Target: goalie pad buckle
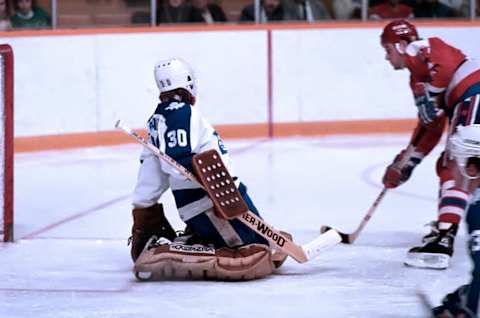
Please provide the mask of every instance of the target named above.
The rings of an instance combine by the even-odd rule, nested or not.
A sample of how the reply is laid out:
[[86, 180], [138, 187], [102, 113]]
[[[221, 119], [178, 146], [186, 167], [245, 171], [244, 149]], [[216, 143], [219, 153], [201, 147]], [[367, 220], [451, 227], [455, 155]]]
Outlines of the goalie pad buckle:
[[164, 280], [185, 280], [183, 279], [204, 280], [237, 281], [251, 280], [264, 277], [272, 273], [274, 268], [271, 251], [267, 246], [259, 244], [250, 244], [236, 249], [224, 248], [216, 249], [212, 247], [197, 244], [193, 245], [188, 245], [180, 243], [172, 243], [161, 239], [156, 242], [151, 243], [147, 248], [145, 248], [135, 263], [134, 269], [135, 275], [139, 281]]
[[210, 198], [213, 202], [217, 216], [226, 219], [232, 219], [246, 212], [249, 210], [227, 169], [223, 163], [220, 155], [217, 151], [213, 149], [193, 156], [192, 160], [193, 170], [202, 185]]

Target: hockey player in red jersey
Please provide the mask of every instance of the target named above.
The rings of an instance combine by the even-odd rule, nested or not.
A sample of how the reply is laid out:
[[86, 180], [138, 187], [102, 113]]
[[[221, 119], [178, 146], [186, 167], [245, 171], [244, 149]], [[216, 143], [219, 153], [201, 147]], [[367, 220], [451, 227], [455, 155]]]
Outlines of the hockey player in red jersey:
[[[448, 124], [448, 137], [454, 133], [457, 127], [480, 123], [479, 101], [480, 97], [480, 64], [467, 56], [458, 49], [435, 37], [421, 40], [415, 26], [406, 20], [395, 20], [386, 25], [381, 36], [381, 44], [385, 50], [387, 59], [395, 70], [407, 69], [410, 73], [410, 85], [418, 112], [418, 124], [414, 131], [409, 145], [396, 156], [392, 164], [388, 166], [383, 177], [383, 184], [387, 189], [395, 188], [408, 180], [413, 170], [437, 144], [441, 138], [443, 132]], [[438, 219], [432, 223], [432, 231], [423, 238], [422, 245], [409, 249], [406, 265], [429, 268], [446, 268], [453, 253], [453, 244], [459, 223], [465, 211], [471, 193], [462, 186], [463, 181], [461, 176], [455, 172], [457, 167], [444, 151], [437, 161], [436, 169], [440, 183], [438, 209]]]

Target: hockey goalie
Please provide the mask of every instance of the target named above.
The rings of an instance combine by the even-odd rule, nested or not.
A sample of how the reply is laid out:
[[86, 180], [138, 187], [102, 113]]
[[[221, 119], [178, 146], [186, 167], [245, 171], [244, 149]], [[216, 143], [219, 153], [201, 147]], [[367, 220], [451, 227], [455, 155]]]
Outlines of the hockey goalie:
[[[196, 83], [194, 74], [187, 63], [177, 58], [157, 62], [154, 68], [154, 76], [160, 92], [160, 102], [147, 123], [149, 141], [161, 151], [172, 158], [190, 172], [195, 172], [192, 158], [214, 150], [222, 160], [207, 168], [216, 169], [218, 164], [226, 169], [221, 171], [228, 178], [220, 182], [229, 184], [239, 195], [226, 201], [223, 207], [215, 206], [202, 185], [189, 180], [176, 169], [161, 160], [146, 148], [141, 155], [137, 182], [133, 197], [133, 222], [131, 244], [131, 256], [135, 263], [134, 271], [138, 280], [189, 279], [236, 280], [250, 280], [264, 277], [272, 273], [274, 269], [282, 264], [286, 257], [282, 252], [274, 253], [267, 241], [233, 216], [239, 214], [232, 208], [237, 201], [245, 204], [248, 210], [259, 216], [258, 211], [249, 196], [246, 187], [234, 173], [228, 152], [214, 128], [202, 117], [195, 106], [196, 99]], [[167, 189], [172, 190], [176, 205], [181, 219], [187, 226], [183, 233], [177, 233], [166, 219], [162, 205], [157, 202]], [[217, 196], [228, 195], [230, 191], [216, 193]], [[222, 176], [214, 173], [208, 179]]]

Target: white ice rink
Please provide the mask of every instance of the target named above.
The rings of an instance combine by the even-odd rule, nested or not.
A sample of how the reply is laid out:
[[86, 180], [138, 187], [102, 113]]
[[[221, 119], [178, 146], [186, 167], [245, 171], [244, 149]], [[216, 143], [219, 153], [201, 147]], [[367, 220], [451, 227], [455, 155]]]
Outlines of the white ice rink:
[[[441, 145], [415, 170], [412, 179], [400, 188], [387, 193], [370, 222], [354, 245], [338, 245], [307, 264], [298, 264], [291, 259], [274, 275], [258, 281], [229, 283], [219, 282], [136, 282], [131, 272], [132, 265], [127, 244], [131, 223], [130, 193], [135, 183], [140, 145], [133, 144], [123, 146], [52, 152], [21, 154], [15, 155], [15, 244], [0, 244], [0, 317], [64, 318], [91, 317], [113, 318], [172, 317], [269, 317], [362, 317], [425, 317], [413, 291], [419, 285], [429, 292], [434, 302], [468, 280], [471, 264], [466, 251], [466, 236], [463, 224], [457, 237], [455, 254], [450, 268], [443, 271], [413, 269], [403, 266], [405, 252], [418, 242], [427, 229], [422, 226], [435, 218], [437, 185], [434, 163], [441, 149]], [[381, 190], [380, 181], [384, 168], [407, 142], [408, 135], [394, 136], [331, 137], [321, 138], [295, 138], [270, 140], [226, 141], [239, 176], [247, 184], [251, 196], [265, 219], [276, 227], [290, 231], [296, 242], [303, 244], [317, 236], [321, 225], [326, 223], [349, 233], [354, 229]], [[182, 229], [182, 223], [170, 208], [168, 215], [176, 229]], [[170, 196], [165, 203], [172, 208]]]

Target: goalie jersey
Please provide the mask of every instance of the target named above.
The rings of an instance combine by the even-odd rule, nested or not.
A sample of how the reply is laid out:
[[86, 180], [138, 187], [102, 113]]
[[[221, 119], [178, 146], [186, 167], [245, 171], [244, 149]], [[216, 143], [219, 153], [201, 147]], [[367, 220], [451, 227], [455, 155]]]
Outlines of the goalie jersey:
[[[192, 172], [192, 159], [193, 155], [212, 149], [216, 150], [221, 154], [223, 162], [234, 179], [238, 188], [239, 182], [233, 173], [230, 157], [219, 136], [212, 126], [203, 118], [196, 108], [185, 102], [179, 102], [175, 100], [171, 100], [159, 104], [147, 123], [150, 142], [176, 161], [188, 170]], [[152, 152], [145, 148], [140, 157], [141, 166], [139, 170], [137, 182], [133, 196], [133, 207], [148, 207], [154, 205], [166, 190], [171, 189], [181, 218], [184, 222], [213, 207], [211, 200], [207, 196], [206, 192], [185, 177], [172, 166], [156, 157]]]

